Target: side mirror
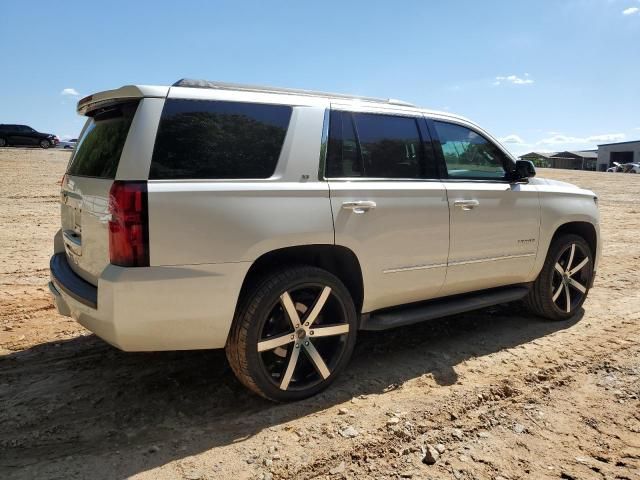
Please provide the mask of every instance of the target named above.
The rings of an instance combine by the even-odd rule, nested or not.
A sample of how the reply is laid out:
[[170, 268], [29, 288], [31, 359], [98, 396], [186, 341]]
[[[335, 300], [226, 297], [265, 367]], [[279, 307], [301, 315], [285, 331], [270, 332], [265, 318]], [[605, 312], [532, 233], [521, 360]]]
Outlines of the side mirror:
[[517, 160], [516, 163], [514, 173], [515, 180], [523, 180], [537, 176], [536, 175], [536, 170], [534, 165], [531, 161], [527, 160]]

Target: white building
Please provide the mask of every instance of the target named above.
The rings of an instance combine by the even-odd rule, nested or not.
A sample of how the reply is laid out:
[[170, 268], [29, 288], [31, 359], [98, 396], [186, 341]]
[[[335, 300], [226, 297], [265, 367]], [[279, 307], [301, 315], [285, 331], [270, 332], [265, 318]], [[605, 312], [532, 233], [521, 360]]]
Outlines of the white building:
[[604, 171], [615, 162], [622, 164], [627, 163], [640, 163], [640, 140], [632, 141], [598, 145], [597, 158], [597, 167], [598, 171]]

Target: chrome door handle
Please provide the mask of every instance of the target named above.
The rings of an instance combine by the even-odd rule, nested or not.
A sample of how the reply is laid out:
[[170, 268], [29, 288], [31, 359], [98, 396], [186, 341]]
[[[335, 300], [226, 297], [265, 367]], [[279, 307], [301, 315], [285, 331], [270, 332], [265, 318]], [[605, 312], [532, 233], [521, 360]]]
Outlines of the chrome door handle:
[[372, 201], [353, 201], [349, 202], [342, 202], [342, 208], [348, 210], [352, 210], [356, 214], [361, 214], [365, 213], [371, 209], [376, 208], [376, 202]]
[[467, 211], [471, 210], [476, 207], [480, 205], [478, 200], [457, 200], [455, 201], [454, 202], [454, 206], [457, 207], [461, 208], [463, 211]]

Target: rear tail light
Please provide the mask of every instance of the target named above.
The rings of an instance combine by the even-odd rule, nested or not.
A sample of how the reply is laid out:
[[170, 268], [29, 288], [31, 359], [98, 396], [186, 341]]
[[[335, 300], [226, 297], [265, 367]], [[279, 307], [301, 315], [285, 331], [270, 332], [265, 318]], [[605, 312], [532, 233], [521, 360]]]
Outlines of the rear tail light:
[[109, 224], [109, 240], [110, 262], [115, 265], [127, 267], [138, 267], [149, 266], [148, 215], [147, 188], [146, 182], [115, 181], [110, 189], [109, 210], [111, 217]]

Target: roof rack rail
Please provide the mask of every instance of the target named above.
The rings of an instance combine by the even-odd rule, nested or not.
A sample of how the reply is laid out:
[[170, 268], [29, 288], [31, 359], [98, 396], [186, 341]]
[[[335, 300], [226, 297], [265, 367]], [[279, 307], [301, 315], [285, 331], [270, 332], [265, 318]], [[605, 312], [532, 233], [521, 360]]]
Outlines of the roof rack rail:
[[172, 86], [177, 87], [198, 88], [202, 88], [226, 90], [237, 90], [254, 92], [273, 93], [282, 93], [296, 95], [360, 100], [370, 102], [415, 107], [412, 103], [396, 99], [385, 99], [333, 93], [315, 91], [300, 89], [282, 88], [276, 87], [249, 85], [221, 82], [183, 78], [174, 83]]

